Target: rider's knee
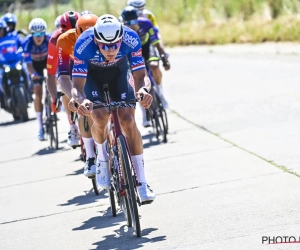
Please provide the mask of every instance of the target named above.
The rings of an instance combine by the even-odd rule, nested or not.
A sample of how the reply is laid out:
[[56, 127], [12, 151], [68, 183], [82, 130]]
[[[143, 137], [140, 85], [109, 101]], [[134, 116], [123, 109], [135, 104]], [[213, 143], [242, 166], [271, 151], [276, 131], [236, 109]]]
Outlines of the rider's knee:
[[93, 113], [93, 125], [99, 128], [100, 129], [104, 129], [108, 122], [109, 114], [103, 114], [102, 112], [98, 112], [94, 110]]
[[123, 116], [120, 116], [120, 121], [121, 125], [124, 130], [130, 130], [135, 128], [136, 126], [135, 122], [134, 115], [129, 112], [127, 114], [127, 112], [121, 115]]
[[159, 66], [157, 62], [153, 61], [154, 62], [150, 62], [149, 66], [150, 66], [151, 71], [155, 71], [159, 70]]

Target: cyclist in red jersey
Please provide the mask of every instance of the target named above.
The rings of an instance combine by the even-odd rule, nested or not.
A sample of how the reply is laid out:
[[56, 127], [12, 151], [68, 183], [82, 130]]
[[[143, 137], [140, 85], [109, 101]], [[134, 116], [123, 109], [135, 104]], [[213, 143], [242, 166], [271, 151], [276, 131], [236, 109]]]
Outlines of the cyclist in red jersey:
[[[60, 29], [56, 30], [51, 37], [48, 47], [47, 70], [48, 74], [47, 83], [48, 90], [53, 100], [52, 105], [52, 111], [57, 113], [56, 108], [57, 84], [56, 76], [58, 65], [58, 51], [56, 47], [57, 40], [61, 34], [75, 27], [77, 21], [80, 16], [78, 12], [73, 11], [69, 11], [64, 13], [61, 17], [60, 22]], [[71, 120], [71, 111], [68, 106], [69, 98], [65, 95], [62, 99], [68, 118], [70, 126], [70, 130], [68, 134], [68, 139], [67, 141], [69, 146], [78, 146], [80, 138], [77, 125]], [[63, 93], [65, 91], [62, 89]]]

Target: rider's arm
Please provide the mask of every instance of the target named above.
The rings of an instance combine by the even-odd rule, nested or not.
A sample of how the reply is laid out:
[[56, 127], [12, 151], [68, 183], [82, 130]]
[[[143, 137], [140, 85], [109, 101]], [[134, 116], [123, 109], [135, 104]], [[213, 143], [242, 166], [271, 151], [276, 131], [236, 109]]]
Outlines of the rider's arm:
[[50, 39], [48, 46], [47, 68], [47, 75], [48, 73], [47, 82], [47, 87], [50, 94], [53, 100], [56, 98], [57, 90], [56, 86], [57, 84], [56, 74], [58, 62], [57, 50], [55, 45], [51, 40], [53, 39]]
[[142, 88], [146, 87], [148, 92], [149, 92], [151, 88], [151, 83], [149, 78], [147, 74], [145, 69], [141, 69], [141, 70], [134, 71], [133, 74], [134, 82], [135, 92], [137, 92]]
[[23, 46], [24, 58], [24, 62], [26, 63], [27, 69], [28, 72], [30, 76], [31, 76], [36, 73], [34, 69], [32, 64], [31, 51], [31, 39], [28, 37], [27, 37], [24, 42]]
[[70, 71], [70, 56], [73, 55], [74, 43], [74, 41], [71, 41], [71, 37], [73, 33], [65, 33], [58, 38], [56, 46], [58, 53], [59, 62], [58, 63], [58, 78], [62, 91], [66, 94], [69, 99], [71, 99], [72, 95], [71, 96], [72, 82], [70, 76], [71, 72]]
[[73, 80], [73, 85], [72, 96], [75, 100], [77, 102], [80, 104], [86, 99], [86, 97], [84, 93], [84, 88], [86, 81], [86, 79], [85, 78], [75, 77], [71, 80]]

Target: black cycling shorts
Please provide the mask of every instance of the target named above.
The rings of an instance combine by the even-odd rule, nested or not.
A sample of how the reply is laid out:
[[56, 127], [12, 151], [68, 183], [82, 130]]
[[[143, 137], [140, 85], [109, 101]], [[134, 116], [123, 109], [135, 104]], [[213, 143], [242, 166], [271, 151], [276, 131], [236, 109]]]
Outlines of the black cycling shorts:
[[[36, 73], [37, 73], [41, 76], [43, 77], [44, 75], [44, 69], [46, 69], [47, 59], [47, 58], [45, 59], [40, 61], [36, 61], [32, 60], [32, 65]], [[43, 80], [35, 80], [34, 84], [38, 84], [41, 85], [43, 84]]]
[[152, 44], [151, 44], [150, 39], [147, 43], [142, 46], [142, 55], [145, 61], [145, 62], [154, 61], [159, 61], [159, 57], [157, 52], [155, 48]]
[[[134, 84], [133, 77], [130, 70], [128, 61], [126, 57], [124, 57], [114, 64], [109, 66], [101, 66], [97, 63], [89, 62], [86, 83], [84, 87], [84, 91], [87, 99], [93, 102], [93, 103], [106, 102], [105, 95], [103, 89], [103, 84], [108, 84], [110, 96], [111, 101], [117, 101], [115, 102], [124, 101], [129, 101], [135, 99], [134, 90]], [[136, 104], [130, 104], [126, 105], [121, 106], [123, 107], [130, 107], [135, 108]]]

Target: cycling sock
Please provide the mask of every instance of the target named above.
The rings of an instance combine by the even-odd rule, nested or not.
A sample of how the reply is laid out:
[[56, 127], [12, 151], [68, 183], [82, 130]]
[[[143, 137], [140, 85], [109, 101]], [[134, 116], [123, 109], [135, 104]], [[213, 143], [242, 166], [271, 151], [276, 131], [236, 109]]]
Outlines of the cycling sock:
[[144, 107], [142, 106], [140, 102], [138, 102], [139, 105], [141, 109], [142, 113], [143, 122], [147, 120], [146, 115], [146, 111]]
[[98, 164], [101, 160], [101, 162], [106, 161], [108, 161], [109, 157], [107, 153], [106, 147], [107, 141], [106, 139], [102, 144], [98, 143], [95, 140], [95, 142], [97, 146], [97, 154], [98, 152], [97, 159]]
[[92, 158], [96, 156], [95, 153], [94, 144], [95, 146], [94, 141], [92, 137], [90, 138], [86, 138], [82, 137], [83, 142], [85, 147], [86, 153], [86, 159]]
[[76, 124], [70, 124], [70, 130], [78, 130], [78, 128]]
[[42, 112], [36, 112], [36, 115], [39, 127], [39, 130], [43, 129], [42, 114]]
[[143, 154], [138, 155], [132, 156], [132, 161], [136, 171], [138, 182], [143, 183], [147, 183], [146, 181], [144, 167], [144, 161]]

